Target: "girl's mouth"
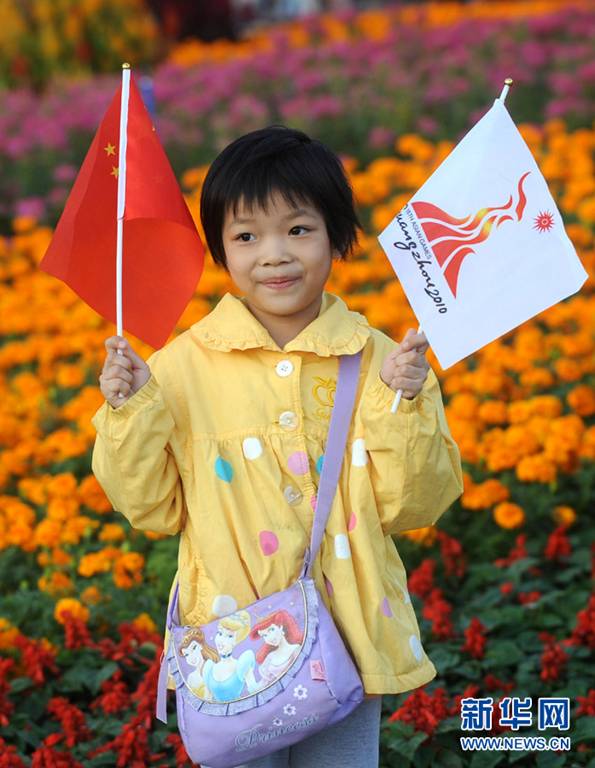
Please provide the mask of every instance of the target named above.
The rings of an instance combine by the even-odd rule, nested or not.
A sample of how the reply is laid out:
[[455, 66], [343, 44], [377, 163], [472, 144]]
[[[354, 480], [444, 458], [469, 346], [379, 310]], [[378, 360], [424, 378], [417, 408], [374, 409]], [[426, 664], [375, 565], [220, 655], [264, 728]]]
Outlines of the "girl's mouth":
[[273, 281], [267, 282], [263, 282], [263, 285], [274, 290], [281, 290], [290, 286], [298, 282], [300, 278], [294, 278], [294, 279], [282, 281], [272, 282]]

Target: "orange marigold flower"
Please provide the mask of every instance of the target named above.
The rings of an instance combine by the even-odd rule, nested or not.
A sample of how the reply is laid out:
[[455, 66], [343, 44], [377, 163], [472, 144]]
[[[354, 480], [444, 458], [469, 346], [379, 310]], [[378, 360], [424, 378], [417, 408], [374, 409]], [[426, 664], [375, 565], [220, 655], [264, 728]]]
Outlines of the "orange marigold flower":
[[583, 417], [592, 416], [595, 412], [595, 393], [592, 387], [585, 385], [580, 385], [570, 390], [566, 397], [569, 406], [579, 415]]
[[525, 522], [525, 514], [522, 508], [517, 504], [509, 502], [502, 502], [495, 507], [493, 511], [493, 515], [496, 522], [500, 527], [507, 529], [511, 529], [519, 527]]
[[583, 374], [582, 367], [580, 363], [573, 359], [565, 358], [559, 358], [554, 363], [554, 368], [560, 380], [564, 382], [572, 382], [580, 380]]
[[546, 368], [538, 367], [540, 368], [532, 368], [521, 373], [520, 377], [520, 381], [523, 386], [538, 389], [546, 389], [550, 387], [554, 384], [554, 377], [550, 370]]
[[508, 410], [505, 402], [494, 400], [490, 400], [479, 405], [477, 416], [486, 424], [498, 424], [505, 423], [508, 418]]
[[119, 587], [123, 589], [128, 589], [137, 584], [142, 583], [142, 570], [144, 567], [145, 559], [142, 554], [134, 552], [129, 552], [124, 554], [114, 563], [113, 574], [114, 583]]
[[547, 458], [543, 453], [523, 457], [519, 462], [516, 468], [516, 475], [518, 479], [524, 482], [533, 482], [550, 483], [556, 479], [557, 473], [555, 464]]
[[143, 612], [132, 621], [132, 624], [140, 629], [144, 630], [148, 632], [152, 633], [157, 631], [157, 627], [155, 623], [149, 615], [145, 612]]
[[595, 424], [585, 430], [579, 450], [579, 456], [582, 458], [595, 460]]
[[74, 598], [63, 598], [57, 602], [54, 612], [54, 617], [57, 622], [63, 625], [66, 621], [65, 613], [69, 612], [73, 617], [86, 623], [88, 620], [90, 615], [89, 610], [76, 599]]
[[408, 531], [404, 531], [398, 534], [426, 547], [432, 546], [437, 536], [437, 530], [433, 525]]
[[509, 489], [497, 479], [491, 478], [481, 483], [472, 486], [467, 490], [465, 490], [461, 498], [461, 503], [464, 508], [471, 509], [485, 509], [490, 507], [499, 502], [506, 501], [510, 495]]
[[515, 448], [508, 446], [497, 446], [485, 455], [486, 465], [490, 472], [498, 472], [515, 467], [519, 459], [519, 453]]
[[61, 473], [53, 476], [48, 476], [49, 478], [46, 484], [46, 488], [49, 496], [53, 496], [71, 498], [76, 496], [77, 488], [77, 481], [75, 476], [71, 473]]
[[85, 555], [80, 559], [78, 567], [78, 573], [82, 576], [87, 577], [91, 577], [99, 573], [111, 571], [112, 565], [112, 561], [102, 552], [93, 552]]
[[82, 591], [80, 596], [82, 601], [86, 604], [91, 605], [97, 604], [101, 601], [102, 597], [101, 591], [95, 586], [93, 585], [86, 588]]
[[555, 521], [558, 525], [562, 525], [569, 528], [576, 520], [576, 512], [571, 506], [559, 505], [553, 509], [552, 515]]
[[90, 475], [83, 479], [78, 488], [78, 496], [81, 504], [96, 512], [105, 513], [112, 511], [112, 504], [107, 498], [103, 490], [94, 475]]
[[45, 519], [38, 524], [34, 530], [34, 541], [37, 546], [56, 547], [61, 543], [62, 526], [58, 521]]
[[508, 420], [512, 423], [521, 423], [526, 421], [532, 414], [532, 410], [528, 401], [524, 400], [513, 402], [508, 405]]
[[44, 577], [40, 577], [37, 583], [39, 589], [52, 595], [56, 595], [60, 593], [69, 592], [73, 591], [73, 583], [68, 575], [60, 571], [53, 571], [49, 578]]
[[126, 533], [121, 525], [114, 523], [104, 525], [98, 537], [100, 541], [123, 541], [126, 537]]
[[531, 415], [539, 415], [550, 418], [554, 418], [560, 415], [562, 412], [563, 407], [560, 399], [553, 395], [539, 395], [530, 400]]

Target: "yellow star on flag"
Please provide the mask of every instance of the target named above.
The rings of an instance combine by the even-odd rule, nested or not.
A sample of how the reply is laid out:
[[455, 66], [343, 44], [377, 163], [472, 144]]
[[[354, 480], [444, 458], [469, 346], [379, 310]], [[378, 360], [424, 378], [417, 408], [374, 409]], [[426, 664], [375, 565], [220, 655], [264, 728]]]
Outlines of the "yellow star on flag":
[[111, 155], [115, 155], [116, 149], [115, 145], [114, 145], [109, 142], [105, 148], [104, 146], [104, 150], [108, 156]]
[[119, 168], [114, 166], [112, 166], [112, 170], [110, 175], [112, 175], [116, 178], [118, 178], [119, 170]]

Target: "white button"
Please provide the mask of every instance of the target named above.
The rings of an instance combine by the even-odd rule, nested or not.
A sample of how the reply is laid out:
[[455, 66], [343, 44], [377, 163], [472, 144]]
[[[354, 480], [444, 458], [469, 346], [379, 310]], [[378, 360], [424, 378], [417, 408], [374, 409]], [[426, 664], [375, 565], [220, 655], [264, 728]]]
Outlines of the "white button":
[[290, 485], [285, 487], [283, 491], [286, 501], [290, 504], [294, 505], [300, 503], [304, 495], [297, 489]]
[[276, 372], [279, 376], [284, 377], [289, 376], [292, 372], [294, 367], [291, 361], [287, 360], [283, 360], [276, 364]]
[[281, 426], [288, 429], [292, 429], [296, 427], [298, 422], [297, 417], [295, 413], [291, 411], [285, 411], [280, 414], [279, 418], [279, 422]]

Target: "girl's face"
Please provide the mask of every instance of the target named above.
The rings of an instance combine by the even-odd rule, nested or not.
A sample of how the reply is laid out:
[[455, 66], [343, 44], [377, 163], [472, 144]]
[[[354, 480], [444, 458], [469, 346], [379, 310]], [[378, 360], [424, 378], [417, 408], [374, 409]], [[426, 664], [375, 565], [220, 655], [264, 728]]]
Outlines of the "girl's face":
[[281, 641], [284, 637], [283, 627], [277, 624], [276, 624], [272, 624], [265, 629], [257, 631], [258, 633], [268, 645], [278, 647]]
[[[256, 207], [252, 210], [247, 209], [241, 200], [235, 218], [232, 211], [227, 212], [223, 227], [223, 243], [230, 276], [245, 298], [249, 309], [267, 330], [281, 348], [319, 315], [324, 285], [330, 275], [332, 259], [341, 255], [331, 247], [324, 219], [312, 205], [302, 204], [296, 209], [289, 205], [280, 192], [274, 192], [269, 202], [268, 212]], [[276, 288], [265, 285], [266, 280], [281, 278], [294, 278], [294, 282], [284, 287]]]

